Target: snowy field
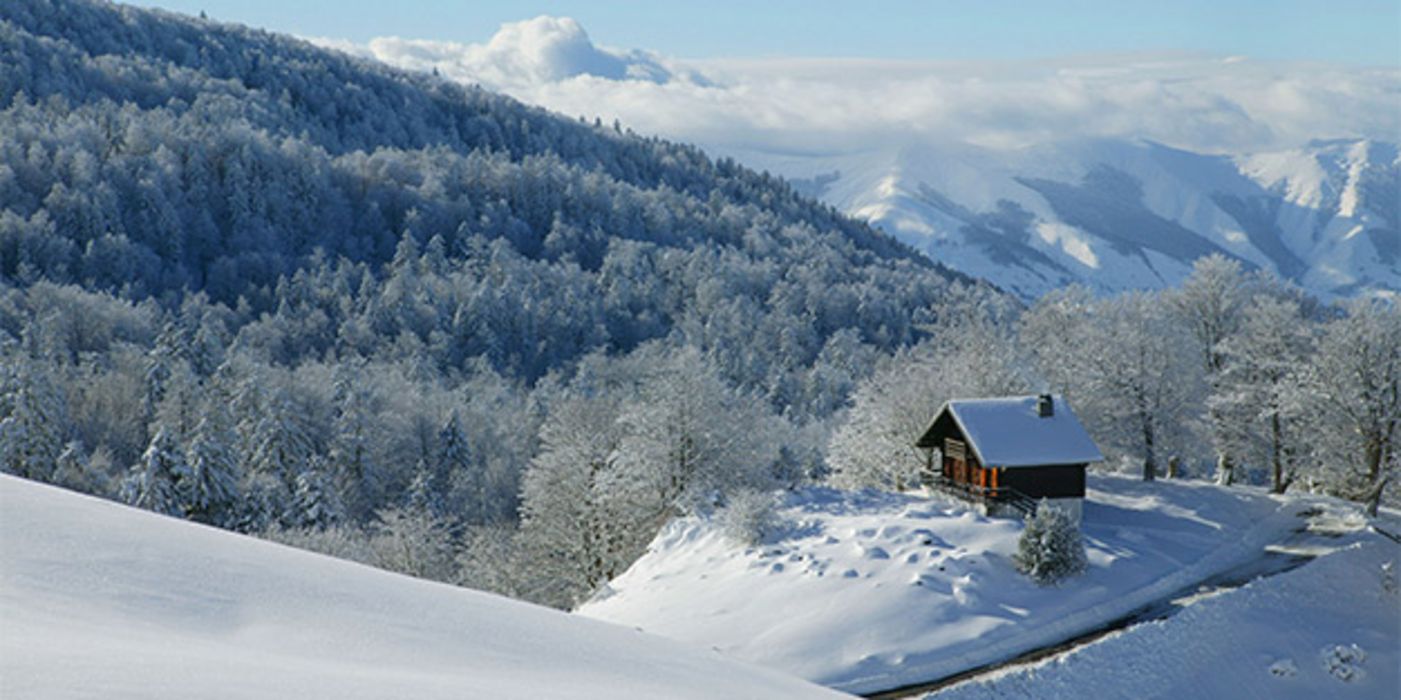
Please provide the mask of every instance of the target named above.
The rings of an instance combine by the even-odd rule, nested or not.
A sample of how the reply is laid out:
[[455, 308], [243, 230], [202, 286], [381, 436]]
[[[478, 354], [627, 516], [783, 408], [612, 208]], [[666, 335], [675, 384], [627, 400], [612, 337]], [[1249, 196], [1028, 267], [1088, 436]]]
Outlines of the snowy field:
[[820, 489], [791, 494], [779, 512], [787, 522], [784, 531], [759, 548], [734, 545], [711, 522], [693, 518], [673, 522], [654, 542], [648, 554], [578, 611], [584, 615], [643, 628], [649, 632], [718, 649], [722, 652], [851, 692], [871, 692], [939, 678], [1085, 633], [1212, 576], [1261, 558], [1266, 545], [1287, 539], [1302, 526], [1309, 499], [1275, 498], [1255, 489], [1225, 489], [1202, 483], [1158, 482], [1091, 474], [1083, 523], [1091, 570], [1058, 588], [1040, 588], [1015, 571], [1010, 559], [1022, 526], [1017, 521], [985, 518], [950, 502], [896, 494], [850, 494]]
[[766, 698], [831, 696], [832, 691], [650, 635], [493, 596], [408, 578], [172, 519], [8, 476], [0, 476], [0, 698], [542, 698]]
[[1198, 603], [1165, 620], [1140, 625], [1049, 662], [1003, 674], [989, 680], [962, 684], [927, 697], [954, 700], [981, 698], [1068, 700], [1086, 697], [1091, 687], [1096, 698], [1268, 698], [1275, 700], [1334, 698], [1401, 698], [1401, 607], [1397, 593], [1384, 590], [1382, 564], [1401, 560], [1401, 547], [1376, 535], [1296, 569]]

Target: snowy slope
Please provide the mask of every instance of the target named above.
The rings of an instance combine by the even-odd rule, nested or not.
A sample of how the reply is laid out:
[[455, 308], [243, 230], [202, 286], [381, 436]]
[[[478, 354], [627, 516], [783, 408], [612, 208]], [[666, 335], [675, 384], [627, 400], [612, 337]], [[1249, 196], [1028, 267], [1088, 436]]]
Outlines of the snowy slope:
[[1377, 537], [1323, 557], [1299, 569], [1265, 579], [1191, 606], [1176, 616], [1135, 627], [1051, 661], [984, 681], [965, 683], [928, 697], [943, 700], [982, 698], [1080, 699], [1090, 687], [1097, 698], [1269, 698], [1276, 700], [1331, 698], [1401, 698], [1401, 596], [1383, 589], [1383, 564], [1401, 559], [1401, 547]]
[[1022, 525], [1015, 521], [984, 518], [955, 504], [896, 494], [850, 494], [821, 490], [792, 494], [781, 512], [790, 524], [782, 536], [762, 547], [745, 549], [728, 542], [710, 522], [693, 518], [675, 522], [657, 538], [646, 555], [612, 583], [611, 591], [581, 606], [580, 614], [630, 625], [672, 638], [715, 647], [726, 653], [852, 692], [881, 690], [943, 677], [1086, 632], [1214, 574], [1259, 557], [1265, 544], [1282, 538], [1301, 525], [1299, 500], [1273, 498], [1253, 490], [1227, 490], [1204, 484], [1144, 482], [1113, 476], [1092, 476], [1083, 520], [1091, 568], [1087, 574], [1059, 588], [1039, 588], [1014, 570], [1010, 560]]
[[0, 696], [7, 698], [263, 698], [754, 697], [822, 697], [831, 691], [653, 636], [493, 596], [422, 581], [167, 518], [7, 476], [0, 476]]
[[905, 144], [883, 150], [820, 154], [796, 154], [717, 148], [754, 167], [767, 169], [795, 180], [799, 188], [881, 228], [957, 270], [988, 279], [1028, 299], [1074, 281], [1105, 292], [1176, 285], [1190, 270], [1193, 259], [1212, 253], [1231, 255], [1251, 267], [1266, 268], [1324, 297], [1401, 293], [1401, 163], [1396, 145], [1364, 140], [1318, 142], [1296, 150], [1233, 157], [1195, 153], [1145, 141], [1101, 140], [1062, 141], [1018, 150], [995, 150], [966, 145]]

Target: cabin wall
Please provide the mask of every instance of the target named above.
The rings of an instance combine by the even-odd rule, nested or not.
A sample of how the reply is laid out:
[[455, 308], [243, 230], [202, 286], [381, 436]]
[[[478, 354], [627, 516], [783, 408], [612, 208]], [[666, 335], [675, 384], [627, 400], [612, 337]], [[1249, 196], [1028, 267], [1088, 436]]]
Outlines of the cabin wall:
[[1055, 466], [1025, 467], [1008, 468], [1000, 470], [1000, 478], [1001, 486], [1019, 491], [1025, 495], [1035, 499], [1083, 498], [1085, 494], [1085, 465], [1059, 465]]

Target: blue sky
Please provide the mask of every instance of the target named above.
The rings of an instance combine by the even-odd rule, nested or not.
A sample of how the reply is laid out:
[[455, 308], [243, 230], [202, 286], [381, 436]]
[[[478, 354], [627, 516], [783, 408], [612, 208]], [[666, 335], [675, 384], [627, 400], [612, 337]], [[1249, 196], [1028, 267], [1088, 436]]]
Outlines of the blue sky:
[[1268, 59], [1325, 61], [1361, 65], [1401, 66], [1401, 0], [1284, 0], [1247, 2], [1220, 0], [1066, 0], [1044, 4], [1005, 0], [765, 1], [647, 2], [612, 0], [564, 0], [556, 2], [417, 0], [143, 0], [132, 4], [159, 7], [192, 14], [204, 10], [213, 18], [299, 35], [340, 38], [361, 42], [384, 35], [478, 43], [491, 37], [501, 23], [547, 14], [576, 18], [596, 43], [623, 48], [643, 48], [685, 58], [788, 56], [889, 58], [946, 60], [1019, 59], [1058, 55], [1180, 50]]

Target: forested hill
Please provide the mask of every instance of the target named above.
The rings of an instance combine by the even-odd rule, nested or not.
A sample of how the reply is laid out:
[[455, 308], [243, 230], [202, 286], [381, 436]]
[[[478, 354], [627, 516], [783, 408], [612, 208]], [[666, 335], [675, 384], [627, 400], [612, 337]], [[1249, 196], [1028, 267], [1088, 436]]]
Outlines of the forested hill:
[[[820, 477], [830, 423], [880, 358], [916, 343], [949, 298], [1006, 302], [867, 227], [797, 193], [784, 182], [688, 147], [530, 108], [505, 97], [395, 70], [284, 37], [196, 18], [80, 0], [0, 1], [0, 470], [247, 532], [373, 533], [435, 547], [405, 571], [455, 580], [440, 564], [476, 536], [495, 544], [525, 537], [526, 565], [491, 560], [492, 545], [477, 546], [461, 580], [562, 605], [635, 556], [668, 513], [736, 490]], [[585, 501], [630, 509], [612, 539], [606, 567], [540, 568], [581, 522], [565, 507]], [[607, 474], [557, 471], [603, 468], [560, 432], [600, 441]], [[490, 578], [504, 571], [534, 572], [526, 585]], [[675, 464], [666, 459], [676, 444], [697, 446]], [[603, 491], [584, 498], [568, 489], [580, 484]], [[558, 512], [562, 529], [540, 518]]]
[[20, 0], [0, 6], [0, 104], [5, 104], [2, 200], [9, 214], [0, 243], [0, 270], [12, 277], [25, 262], [46, 276], [109, 288], [131, 283], [137, 293], [204, 288], [214, 299], [232, 301], [299, 268], [313, 250], [377, 264], [388, 261], [405, 232], [422, 244], [439, 235], [450, 258], [462, 254], [472, 236], [507, 239], [526, 258], [573, 259], [585, 270], [598, 270], [613, 240], [637, 240], [669, 246], [717, 245], [784, 266], [833, 253], [848, 267], [922, 265], [918, 255], [867, 227], [795, 194], [786, 184], [725, 161], [713, 162], [698, 150], [563, 118], [494, 94], [423, 75], [406, 74], [285, 37], [171, 14], [79, 1]]

